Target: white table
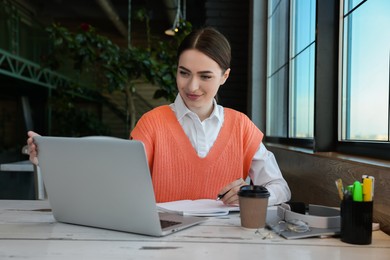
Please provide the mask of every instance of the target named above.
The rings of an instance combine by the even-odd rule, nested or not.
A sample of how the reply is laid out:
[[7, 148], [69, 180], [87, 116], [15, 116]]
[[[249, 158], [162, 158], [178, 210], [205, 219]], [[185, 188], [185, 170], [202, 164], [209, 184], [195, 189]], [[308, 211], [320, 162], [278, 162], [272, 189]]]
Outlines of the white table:
[[356, 260], [363, 259], [388, 260], [390, 256], [390, 237], [381, 231], [373, 231], [373, 244], [365, 246], [359, 246], [343, 243], [337, 238], [316, 238], [293, 240], [286, 240], [273, 233], [271, 238], [265, 238], [251, 230], [246, 230], [240, 227], [240, 220], [238, 214], [217, 218], [211, 218], [202, 224], [162, 238], [158, 238], [127, 233], [67, 224], [56, 222], [48, 209], [49, 205], [47, 201], [20, 201], [0, 200], [0, 259], [123, 259], [224, 259], [293, 259], [303, 260], [308, 259], [352, 259]]
[[40, 168], [31, 163], [29, 160], [23, 160], [25, 161], [20, 161], [0, 164], [0, 171], [15, 172], [26, 172], [34, 174], [34, 182], [35, 194], [35, 198], [39, 200], [45, 199], [45, 193], [43, 180]]

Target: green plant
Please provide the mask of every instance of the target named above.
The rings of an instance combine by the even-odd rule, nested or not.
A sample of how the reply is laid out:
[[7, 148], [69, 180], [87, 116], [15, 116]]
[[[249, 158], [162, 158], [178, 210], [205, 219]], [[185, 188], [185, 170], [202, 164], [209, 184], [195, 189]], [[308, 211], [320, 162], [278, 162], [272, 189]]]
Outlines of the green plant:
[[73, 102], [68, 102], [66, 98], [56, 99], [56, 107], [51, 116], [57, 120], [52, 130], [55, 135], [64, 136], [78, 136], [101, 135], [110, 135], [111, 133], [108, 127], [104, 124], [101, 121], [92, 111], [84, 110], [74, 106]]
[[[176, 65], [176, 50], [181, 40], [191, 29], [191, 24], [187, 21], [182, 20], [180, 23], [179, 33], [169, 41], [155, 40], [151, 41], [149, 22], [146, 12], [140, 12], [139, 16], [144, 18], [149, 29], [147, 30], [149, 43], [147, 48], [132, 47], [122, 48], [115, 44], [105, 36], [99, 34], [95, 28], [88, 24], [81, 24], [77, 31], [72, 32], [68, 29], [57, 24], [54, 24], [47, 28], [53, 47], [51, 52], [46, 59], [46, 65], [55, 71], [64, 67], [68, 67], [67, 74], [71, 76], [75, 84], [71, 86], [71, 91], [75, 91], [81, 93], [85, 91], [93, 90], [101, 93], [119, 90], [124, 93], [127, 106], [127, 115], [128, 121], [126, 125], [133, 129], [136, 120], [135, 116], [134, 95], [136, 89], [134, 81], [138, 79], [145, 79], [151, 83], [159, 86], [159, 89], [154, 93], [154, 98], [164, 98], [172, 101], [175, 97], [177, 92], [175, 83]], [[154, 45], [149, 45], [153, 41]]]

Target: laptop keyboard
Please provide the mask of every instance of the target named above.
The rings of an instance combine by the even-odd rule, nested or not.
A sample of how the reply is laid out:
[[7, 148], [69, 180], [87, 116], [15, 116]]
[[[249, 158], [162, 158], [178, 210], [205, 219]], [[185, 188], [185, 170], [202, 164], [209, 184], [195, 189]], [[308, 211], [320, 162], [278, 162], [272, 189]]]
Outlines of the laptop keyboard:
[[163, 229], [165, 228], [179, 224], [181, 224], [181, 222], [172, 221], [166, 220], [162, 220], [160, 219], [161, 228]]

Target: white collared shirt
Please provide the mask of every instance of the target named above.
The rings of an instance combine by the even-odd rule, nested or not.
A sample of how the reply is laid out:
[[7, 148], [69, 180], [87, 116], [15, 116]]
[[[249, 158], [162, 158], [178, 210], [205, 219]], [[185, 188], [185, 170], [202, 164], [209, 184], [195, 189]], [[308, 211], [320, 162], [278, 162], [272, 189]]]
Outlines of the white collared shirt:
[[[224, 120], [224, 109], [214, 101], [214, 108], [210, 116], [202, 122], [198, 116], [187, 108], [179, 93], [174, 102], [170, 106], [174, 112], [179, 122], [194, 148], [197, 152], [198, 156], [202, 158], [206, 157], [218, 136]], [[253, 158], [249, 173], [249, 176], [255, 185], [264, 185], [270, 192], [269, 205], [275, 205], [289, 200], [291, 195], [290, 191], [287, 184], [282, 175], [275, 158], [272, 152], [268, 151], [262, 142]]]

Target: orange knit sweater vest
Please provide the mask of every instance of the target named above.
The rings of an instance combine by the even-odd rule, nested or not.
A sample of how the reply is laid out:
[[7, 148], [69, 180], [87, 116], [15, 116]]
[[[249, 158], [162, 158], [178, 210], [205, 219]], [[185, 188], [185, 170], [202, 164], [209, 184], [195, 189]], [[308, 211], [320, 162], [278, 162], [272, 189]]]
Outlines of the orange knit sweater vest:
[[183, 130], [170, 106], [161, 106], [150, 111], [143, 115], [132, 132], [130, 138], [144, 142], [150, 169], [157, 203], [162, 202], [187, 199], [200, 199], [204, 198], [215, 199], [220, 189], [236, 179], [241, 178], [245, 179], [248, 175], [252, 159], [262, 140], [263, 134], [246, 115], [232, 109], [224, 108], [224, 123], [214, 144], [205, 158], [200, 158]]

